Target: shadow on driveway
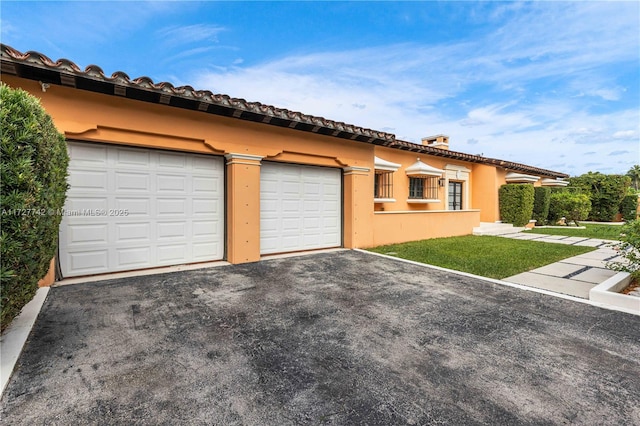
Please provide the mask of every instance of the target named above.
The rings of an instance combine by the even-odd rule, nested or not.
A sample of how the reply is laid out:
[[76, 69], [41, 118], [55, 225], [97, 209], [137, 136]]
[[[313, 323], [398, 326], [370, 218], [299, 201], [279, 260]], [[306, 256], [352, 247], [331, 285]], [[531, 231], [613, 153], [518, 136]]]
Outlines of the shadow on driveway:
[[52, 288], [1, 403], [3, 424], [215, 424], [219, 425], [354, 424], [384, 425], [397, 424], [640, 424], [640, 317], [634, 316], [353, 251], [344, 251], [247, 264]]

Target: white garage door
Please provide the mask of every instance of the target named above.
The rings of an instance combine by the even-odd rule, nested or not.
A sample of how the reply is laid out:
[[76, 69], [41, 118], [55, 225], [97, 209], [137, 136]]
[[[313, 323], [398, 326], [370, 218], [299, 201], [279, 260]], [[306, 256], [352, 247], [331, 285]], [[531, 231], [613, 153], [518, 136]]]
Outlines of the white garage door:
[[60, 230], [60, 263], [63, 276], [67, 277], [222, 259], [224, 254], [224, 177], [223, 160], [219, 157], [108, 145], [69, 142], [70, 163], [68, 181], [70, 185]]
[[261, 254], [279, 253], [341, 246], [342, 239], [341, 232], [341, 170], [337, 169], [264, 162], [261, 167], [260, 191], [261, 195], [260, 205], [261, 213], [260, 229]]

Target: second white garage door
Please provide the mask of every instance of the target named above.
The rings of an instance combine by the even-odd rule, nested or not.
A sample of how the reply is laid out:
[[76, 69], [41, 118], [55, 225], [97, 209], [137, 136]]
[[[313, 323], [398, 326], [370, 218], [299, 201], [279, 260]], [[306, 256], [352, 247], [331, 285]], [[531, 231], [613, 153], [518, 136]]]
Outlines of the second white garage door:
[[67, 277], [190, 263], [222, 259], [224, 254], [224, 167], [222, 158], [210, 156], [112, 145], [68, 142], [70, 159], [67, 197], [64, 216], [60, 228], [60, 263], [63, 276]]
[[342, 246], [342, 213], [342, 196], [341, 183], [342, 171], [338, 169], [266, 162], [261, 165], [260, 194], [260, 232], [261, 254], [270, 254], [315, 249], [337, 247]]

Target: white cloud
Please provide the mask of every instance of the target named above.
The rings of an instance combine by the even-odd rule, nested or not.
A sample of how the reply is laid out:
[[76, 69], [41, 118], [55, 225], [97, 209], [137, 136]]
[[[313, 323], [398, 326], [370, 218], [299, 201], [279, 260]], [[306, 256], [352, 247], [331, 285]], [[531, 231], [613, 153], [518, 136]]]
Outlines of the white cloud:
[[630, 130], [626, 130], [622, 131], [617, 131], [611, 136], [615, 139], [631, 140], [638, 139], [638, 131]]
[[218, 35], [222, 32], [227, 31], [224, 27], [216, 25], [206, 24], [195, 24], [191, 25], [166, 27], [159, 30], [156, 33], [165, 43], [173, 46], [205, 42], [218, 43]]

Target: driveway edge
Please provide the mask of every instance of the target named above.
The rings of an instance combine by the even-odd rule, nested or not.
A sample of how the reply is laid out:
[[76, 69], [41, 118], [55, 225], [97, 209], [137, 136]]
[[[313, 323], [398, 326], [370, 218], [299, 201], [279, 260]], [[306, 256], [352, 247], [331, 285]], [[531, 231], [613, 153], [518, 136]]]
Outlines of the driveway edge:
[[427, 264], [405, 259], [393, 256], [377, 253], [362, 249], [353, 249], [356, 251], [395, 260], [428, 268], [455, 274], [480, 280], [496, 284], [528, 291], [555, 297], [585, 304], [609, 310], [617, 311], [638, 316], [640, 316], [640, 312], [622, 307], [610, 305], [589, 300], [536, 288], [481, 276]]
[[37, 291], [33, 299], [24, 306], [20, 313], [12, 322], [4, 332], [0, 338], [0, 396], [3, 394], [28, 337], [34, 325], [50, 289], [49, 287], [41, 287]]

